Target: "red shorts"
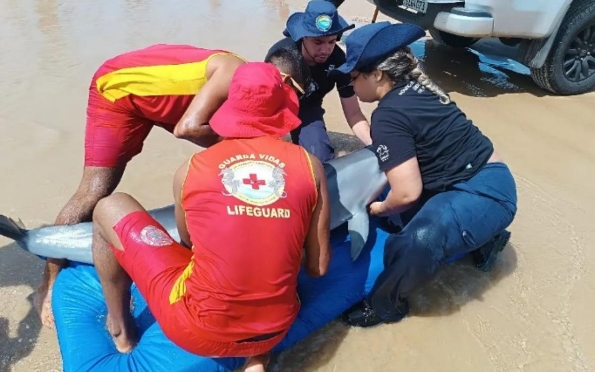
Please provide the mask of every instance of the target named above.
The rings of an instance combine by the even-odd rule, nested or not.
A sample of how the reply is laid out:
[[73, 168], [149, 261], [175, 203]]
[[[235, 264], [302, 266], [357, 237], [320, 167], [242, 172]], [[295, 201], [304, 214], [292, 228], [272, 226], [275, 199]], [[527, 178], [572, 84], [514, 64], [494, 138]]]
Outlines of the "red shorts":
[[[135, 156], [141, 152], [145, 140], [153, 127], [157, 125], [154, 121], [142, 117], [135, 113], [130, 96], [122, 98], [112, 103], [98, 93], [94, 77], [89, 90], [85, 136], [85, 166], [102, 167], [113, 167], [125, 165]], [[172, 131], [173, 127], [165, 129]]]
[[[135, 283], [164, 334], [175, 344], [188, 352], [207, 357], [246, 357], [268, 352], [283, 339], [288, 330], [272, 335], [264, 335], [253, 339], [228, 342], [213, 341], [208, 332], [191, 321], [197, 317], [192, 313], [192, 306], [183, 298], [170, 305], [170, 295], [172, 290], [192, 260], [192, 251], [175, 242], [166, 231], [151, 215], [144, 211], [138, 211], [126, 215], [113, 227], [123, 247], [123, 252], [113, 247], [112, 248], [117, 260]], [[225, 327], [217, 327], [210, 324], [209, 329], [219, 329], [225, 333]], [[216, 335], [216, 338], [220, 339], [222, 335]], [[203, 320], [208, 324], [208, 319]]]

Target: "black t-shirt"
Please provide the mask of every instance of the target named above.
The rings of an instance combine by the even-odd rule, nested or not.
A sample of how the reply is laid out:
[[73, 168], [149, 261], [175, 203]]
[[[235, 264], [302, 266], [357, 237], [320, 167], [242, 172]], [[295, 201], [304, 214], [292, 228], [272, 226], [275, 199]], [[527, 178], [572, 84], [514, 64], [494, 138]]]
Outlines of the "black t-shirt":
[[[349, 74], [334, 73], [329, 76], [329, 72], [346, 62], [345, 52], [336, 44], [335, 48], [325, 63], [316, 65], [310, 67], [312, 78], [311, 85], [307, 90], [307, 95], [301, 98], [300, 103], [300, 108], [313, 107], [321, 107], [324, 97], [336, 86], [340, 97], [347, 98], [354, 96], [354, 92], [353, 88], [350, 84], [351, 78]], [[301, 51], [301, 44], [294, 42], [291, 38], [287, 37], [277, 42], [269, 49], [268, 54], [280, 47], [294, 46]]]
[[493, 144], [452, 101], [447, 106], [440, 102], [439, 97], [413, 80], [396, 86], [382, 98], [371, 116], [371, 134], [381, 170], [386, 171], [416, 156], [419, 165], [425, 191], [443, 191], [457, 182], [469, 179], [479, 171], [493, 153]]

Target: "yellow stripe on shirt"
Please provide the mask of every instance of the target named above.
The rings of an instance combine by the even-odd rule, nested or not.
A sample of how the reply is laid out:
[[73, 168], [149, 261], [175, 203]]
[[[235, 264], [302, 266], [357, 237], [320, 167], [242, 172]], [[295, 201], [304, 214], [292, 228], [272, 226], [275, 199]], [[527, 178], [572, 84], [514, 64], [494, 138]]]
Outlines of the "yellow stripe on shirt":
[[196, 95], [207, 81], [207, 67], [211, 57], [228, 54], [235, 55], [231, 53], [222, 52], [213, 54], [201, 61], [174, 65], [163, 65], [123, 68], [109, 73], [98, 78], [96, 82], [97, 88], [100, 94], [109, 101], [113, 102], [128, 95], [145, 96], [165, 96]]

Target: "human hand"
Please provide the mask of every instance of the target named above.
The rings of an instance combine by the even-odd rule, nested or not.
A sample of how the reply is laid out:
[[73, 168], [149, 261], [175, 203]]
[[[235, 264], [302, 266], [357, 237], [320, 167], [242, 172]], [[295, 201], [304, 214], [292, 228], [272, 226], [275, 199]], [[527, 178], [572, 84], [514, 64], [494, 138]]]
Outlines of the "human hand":
[[369, 207], [369, 211], [370, 215], [376, 216], [380, 216], [382, 215], [384, 211], [383, 209], [382, 202], [372, 202]]

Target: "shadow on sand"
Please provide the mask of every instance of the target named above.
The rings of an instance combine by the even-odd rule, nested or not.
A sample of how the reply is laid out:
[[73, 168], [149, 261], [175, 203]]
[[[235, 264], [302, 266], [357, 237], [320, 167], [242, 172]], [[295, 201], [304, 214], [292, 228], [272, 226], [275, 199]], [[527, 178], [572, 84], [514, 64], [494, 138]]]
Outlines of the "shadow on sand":
[[481, 40], [469, 48], [457, 49], [441, 45], [429, 38], [415, 42], [411, 46], [412, 51], [423, 64], [425, 70], [429, 77], [449, 93], [454, 92], [468, 96], [481, 97], [493, 97], [504, 94], [517, 93], [527, 93], [540, 97], [554, 94], [539, 87], [531, 78], [529, 68], [514, 60], [517, 48], [504, 45], [496, 39], [487, 39]]
[[[10, 372], [12, 367], [31, 353], [38, 340], [42, 325], [33, 304], [34, 293], [26, 297], [30, 306], [25, 316], [15, 327], [10, 324], [11, 319], [6, 317], [7, 313], [0, 317], [0, 372]], [[43, 262], [12, 243], [0, 249], [0, 288], [24, 286], [36, 288], [43, 269]]]
[[460, 260], [445, 266], [431, 282], [417, 290], [410, 299], [411, 316], [427, 317], [446, 316], [458, 312], [466, 304], [473, 301], [483, 301], [483, 295], [503, 279], [513, 273], [517, 266], [517, 257], [514, 244], [509, 242], [505, 248], [500, 254], [492, 270], [486, 273], [475, 268], [469, 257]]
[[341, 343], [345, 338], [349, 331], [349, 327], [344, 325], [341, 321], [335, 320], [311, 335], [293, 347], [273, 357], [267, 371], [270, 372], [297, 372], [316, 371], [328, 364], [334, 357]]

